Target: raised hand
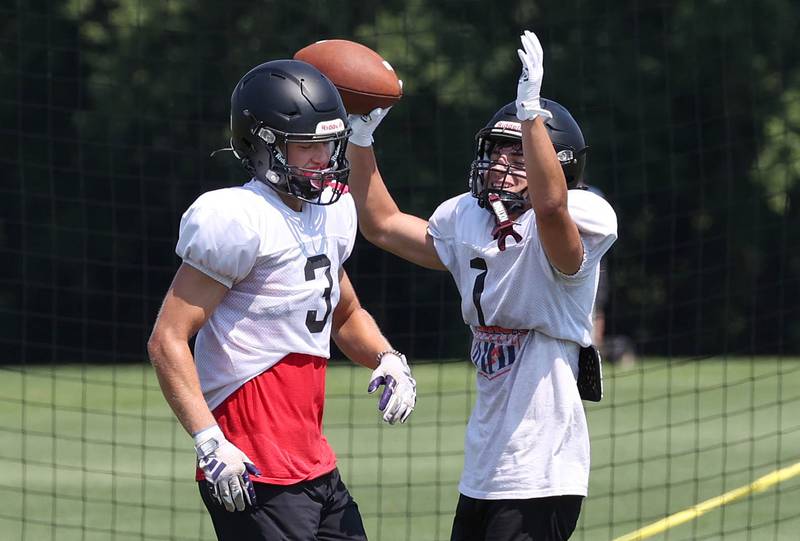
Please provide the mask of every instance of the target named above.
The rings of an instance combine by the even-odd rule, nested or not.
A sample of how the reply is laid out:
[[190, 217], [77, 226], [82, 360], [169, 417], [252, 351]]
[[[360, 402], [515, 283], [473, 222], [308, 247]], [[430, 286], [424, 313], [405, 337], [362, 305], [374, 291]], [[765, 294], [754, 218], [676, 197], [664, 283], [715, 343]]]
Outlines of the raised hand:
[[352, 129], [352, 133], [349, 139], [349, 143], [362, 147], [370, 147], [374, 141], [373, 134], [382, 120], [386, 117], [391, 107], [387, 108], [377, 108], [366, 115], [360, 115], [352, 114], [348, 115], [348, 120]]
[[522, 63], [522, 69], [518, 84], [516, 104], [517, 108], [517, 118], [521, 120], [529, 120], [539, 116], [552, 118], [552, 114], [540, 106], [540, 94], [543, 77], [543, 52], [540, 42], [534, 33], [526, 30], [521, 37], [522, 49], [516, 50]]

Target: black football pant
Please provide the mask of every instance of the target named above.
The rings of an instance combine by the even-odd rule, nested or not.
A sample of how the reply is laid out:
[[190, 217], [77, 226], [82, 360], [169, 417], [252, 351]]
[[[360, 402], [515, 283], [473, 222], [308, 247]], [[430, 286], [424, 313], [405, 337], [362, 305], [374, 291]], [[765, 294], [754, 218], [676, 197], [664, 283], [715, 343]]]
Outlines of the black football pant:
[[243, 511], [229, 512], [211, 496], [208, 483], [204, 481], [199, 482], [201, 497], [210, 514], [219, 541], [310, 541], [314, 540], [337, 541], [366, 541], [366, 535], [359, 510], [340, 477], [336, 468], [330, 473], [313, 480], [287, 486], [254, 483], [256, 498], [256, 507], [249, 506]]
[[460, 494], [450, 541], [566, 541], [571, 535], [576, 527], [582, 504], [583, 496], [560, 496], [519, 500], [478, 500]]

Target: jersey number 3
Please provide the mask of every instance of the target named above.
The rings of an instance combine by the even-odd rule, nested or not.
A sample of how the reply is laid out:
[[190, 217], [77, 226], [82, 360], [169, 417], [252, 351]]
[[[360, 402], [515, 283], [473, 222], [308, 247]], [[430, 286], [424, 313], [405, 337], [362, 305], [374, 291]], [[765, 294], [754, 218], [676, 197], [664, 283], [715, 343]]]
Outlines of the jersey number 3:
[[485, 278], [488, 271], [486, 261], [482, 258], [475, 257], [470, 262], [470, 267], [482, 271], [476, 277], [472, 295], [474, 304], [477, 312], [479, 324], [482, 326], [486, 326], [486, 324], [482, 308], [480, 303], [485, 284]]
[[331, 300], [331, 294], [333, 286], [333, 281], [330, 269], [331, 267], [331, 262], [325, 254], [309, 257], [304, 269], [306, 281], [311, 281], [316, 279], [316, 269], [325, 268], [325, 276], [328, 282], [328, 287], [323, 290], [322, 296], [325, 301], [326, 309], [325, 313], [321, 320], [317, 320], [317, 310], [308, 310], [306, 318], [306, 325], [311, 333], [319, 333], [324, 329], [331, 312], [332, 307]]

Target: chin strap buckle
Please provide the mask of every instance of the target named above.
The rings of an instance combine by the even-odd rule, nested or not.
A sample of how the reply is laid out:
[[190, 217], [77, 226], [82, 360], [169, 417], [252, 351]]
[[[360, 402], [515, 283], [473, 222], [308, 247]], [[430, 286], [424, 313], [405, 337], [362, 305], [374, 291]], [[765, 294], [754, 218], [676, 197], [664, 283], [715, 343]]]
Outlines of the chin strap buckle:
[[492, 231], [493, 238], [497, 239], [499, 251], [504, 251], [506, 247], [506, 237], [512, 236], [518, 244], [522, 239], [522, 236], [513, 229], [513, 225], [519, 225], [509, 219], [504, 205], [501, 199], [497, 194], [492, 193], [488, 195], [488, 199], [496, 220], [496, 224]]

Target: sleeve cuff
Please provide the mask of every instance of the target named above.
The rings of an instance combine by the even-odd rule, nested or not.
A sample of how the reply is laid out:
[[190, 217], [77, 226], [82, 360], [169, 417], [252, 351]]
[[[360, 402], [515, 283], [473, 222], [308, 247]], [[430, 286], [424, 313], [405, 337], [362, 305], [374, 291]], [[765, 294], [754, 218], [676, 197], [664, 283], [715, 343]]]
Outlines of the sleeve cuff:
[[215, 280], [225, 286], [229, 289], [233, 287], [234, 282], [231, 278], [223, 276], [199, 264], [188, 259], [183, 259], [183, 262]]
[[585, 243], [582, 238], [581, 240], [583, 247], [583, 254], [581, 263], [578, 270], [572, 274], [567, 274], [561, 271], [550, 262], [550, 265], [557, 277], [563, 281], [571, 283], [576, 283], [582, 281], [587, 274], [585, 271], [587, 267], [587, 249]]

